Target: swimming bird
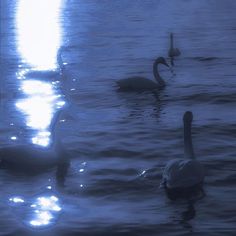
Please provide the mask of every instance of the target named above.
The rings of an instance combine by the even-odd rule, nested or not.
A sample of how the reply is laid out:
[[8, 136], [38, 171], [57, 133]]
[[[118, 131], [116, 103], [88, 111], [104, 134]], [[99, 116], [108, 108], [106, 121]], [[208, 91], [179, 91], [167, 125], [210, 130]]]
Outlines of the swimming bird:
[[139, 91], [152, 90], [164, 88], [166, 84], [159, 74], [158, 69], [158, 65], [161, 64], [165, 65], [165, 66], [169, 67], [169, 66], [166, 61], [163, 57], [159, 57], [154, 61], [153, 66], [153, 75], [157, 82], [155, 82], [149, 79], [142, 77], [137, 76], [123, 79], [117, 81], [117, 85], [119, 86], [119, 90], [122, 91]]
[[186, 111], [183, 117], [184, 127], [184, 149], [185, 159], [175, 159], [170, 161], [166, 166], [163, 173], [162, 179], [162, 183], [166, 191], [168, 197], [172, 200], [179, 198], [185, 198], [190, 199], [196, 196], [200, 193], [203, 193], [202, 186], [204, 179], [205, 175], [203, 166], [200, 162], [196, 160], [194, 152], [192, 143], [191, 130], [191, 126], [193, 118], [192, 112]]
[[174, 66], [174, 57], [177, 57], [181, 55], [181, 53], [179, 49], [178, 48], [174, 48], [174, 37], [172, 32], [170, 35], [170, 46], [168, 54], [169, 58], [170, 56], [171, 61], [171, 65]]
[[51, 134], [52, 144], [47, 147], [40, 147], [39, 145], [31, 144], [19, 144], [15, 146], [11, 146], [5, 147], [0, 148], [0, 167], [2, 168], [19, 171], [22, 171], [26, 173], [36, 173], [55, 166], [62, 166], [63, 163], [69, 163], [69, 156], [63, 147], [61, 140], [56, 130], [56, 124], [58, 123], [59, 115], [61, 111], [59, 111], [54, 117], [51, 126]]

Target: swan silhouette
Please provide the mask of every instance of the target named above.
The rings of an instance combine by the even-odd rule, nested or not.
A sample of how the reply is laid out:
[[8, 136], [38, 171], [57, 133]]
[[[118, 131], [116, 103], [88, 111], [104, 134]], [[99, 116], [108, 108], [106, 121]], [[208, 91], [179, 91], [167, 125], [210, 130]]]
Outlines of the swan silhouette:
[[158, 65], [161, 64], [165, 65], [165, 66], [169, 67], [169, 66], [166, 61], [163, 57], [159, 57], [154, 61], [153, 66], [153, 75], [157, 82], [155, 82], [149, 79], [142, 77], [137, 76], [123, 79], [117, 81], [117, 85], [118, 85], [120, 91], [139, 91], [152, 90], [164, 88], [166, 84], [159, 74], [158, 69]]
[[168, 55], [171, 60], [171, 65], [174, 66], [174, 57], [177, 57], [181, 55], [181, 53], [179, 49], [178, 48], [174, 48], [174, 37], [172, 32], [170, 35], [170, 46], [169, 50]]
[[193, 117], [192, 112], [188, 111], [183, 115], [184, 129], [184, 141], [185, 159], [179, 159], [171, 160], [166, 166], [163, 172], [162, 181], [163, 186], [166, 190], [167, 196], [172, 200], [179, 198], [185, 198], [190, 199], [200, 195], [198, 194], [203, 192], [202, 186], [204, 179], [205, 175], [204, 173], [204, 169], [201, 163], [195, 159], [192, 142], [191, 133], [191, 126]]
[[68, 159], [69, 159], [68, 153], [64, 149], [61, 141], [57, 133], [56, 129], [56, 125], [58, 122], [61, 111], [58, 111], [55, 115], [50, 127], [52, 140], [51, 145], [45, 148], [34, 144], [21, 144], [14, 146], [8, 147], [4, 147], [0, 148], [0, 167], [6, 169], [22, 171], [28, 173], [40, 172], [46, 169], [50, 168], [54, 166], [60, 166], [67, 165], [64, 163], [69, 163]]

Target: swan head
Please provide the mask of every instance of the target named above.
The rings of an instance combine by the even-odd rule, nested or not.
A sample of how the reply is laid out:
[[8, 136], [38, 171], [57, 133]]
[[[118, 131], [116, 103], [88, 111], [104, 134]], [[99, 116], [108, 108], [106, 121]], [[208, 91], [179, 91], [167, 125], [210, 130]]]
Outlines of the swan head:
[[169, 67], [169, 66], [164, 57], [159, 57], [155, 60], [154, 64], [162, 64], [168, 67]]
[[185, 123], [191, 123], [193, 119], [193, 113], [190, 111], [186, 111], [183, 117], [184, 124]]

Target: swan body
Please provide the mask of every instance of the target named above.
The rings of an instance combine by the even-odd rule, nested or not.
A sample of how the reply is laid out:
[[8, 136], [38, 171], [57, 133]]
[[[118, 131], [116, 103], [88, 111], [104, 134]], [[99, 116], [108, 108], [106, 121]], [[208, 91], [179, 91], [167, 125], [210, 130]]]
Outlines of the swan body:
[[168, 196], [173, 199], [180, 197], [190, 196], [194, 193], [198, 192], [198, 190], [201, 190], [202, 184], [205, 176], [204, 169], [201, 163], [195, 159], [194, 151], [193, 150], [191, 134], [192, 112], [187, 111], [184, 115], [184, 137], [185, 155], [185, 159], [175, 159], [170, 161], [166, 166], [163, 172], [162, 178], [162, 182], [167, 191]]
[[23, 173], [28, 175], [37, 174], [41, 173], [51, 168], [56, 167], [56, 183], [58, 187], [64, 187], [67, 173], [70, 166], [70, 162], [69, 155], [61, 147], [58, 149], [54, 147], [51, 147], [47, 149], [39, 147], [35, 145], [29, 146], [31, 145], [16, 145], [18, 146], [1, 148], [0, 151], [0, 168], [6, 169], [11, 171]]
[[203, 167], [198, 161], [194, 160], [180, 160], [176, 159], [171, 161], [166, 165], [166, 166], [163, 173], [163, 179], [164, 179], [166, 183], [166, 187], [170, 189], [177, 188], [186, 188], [191, 187], [197, 185], [202, 182], [203, 182], [204, 176], [204, 171]]
[[173, 57], [177, 57], [181, 55], [181, 53], [179, 49], [177, 48], [171, 48], [169, 51], [168, 55], [171, 59]]
[[165, 87], [165, 83], [164, 81], [159, 74], [158, 69], [158, 65], [161, 64], [165, 65], [165, 66], [169, 67], [169, 66], [166, 61], [163, 57], [160, 57], [156, 59], [153, 64], [153, 73], [154, 77], [156, 80], [156, 82], [146, 78], [137, 76], [123, 79], [117, 81], [117, 84], [119, 88], [119, 90], [124, 91], [139, 91], [152, 90], [159, 89]]
[[37, 173], [53, 167], [68, 166], [70, 157], [68, 153], [63, 149], [61, 145], [59, 147], [55, 145], [48, 148], [40, 147], [34, 144], [28, 145], [18, 145], [10, 147], [4, 147], [0, 149], [0, 168], [27, 173]]
[[56, 150], [51, 148], [49, 149], [42, 148], [35, 145], [16, 145], [18, 146], [8, 147], [4, 147], [0, 149], [0, 164], [3, 168], [12, 169], [25, 170], [25, 171], [29, 170], [29, 171], [33, 170], [33, 171], [42, 169], [49, 168], [56, 165], [59, 158], [58, 152], [56, 152]]
[[118, 81], [117, 82], [118, 86], [124, 90], [126, 89], [129, 90], [150, 90], [159, 88], [158, 84], [153, 81], [143, 77], [138, 77], [139, 76], [135, 77], [131, 77], [126, 79], [122, 79]]
[[33, 144], [19, 144], [15, 146], [11, 146], [5, 147], [0, 148], [0, 168], [3, 168], [28, 172], [36, 172], [44, 170], [60, 164], [63, 162], [67, 162], [69, 158], [68, 153], [64, 149], [60, 139], [56, 132], [56, 126], [59, 120], [59, 116], [62, 111], [58, 111], [54, 116], [53, 120], [50, 127], [52, 139], [52, 144], [48, 147], [43, 147]]
[[177, 57], [181, 55], [181, 53], [179, 49], [178, 48], [174, 48], [174, 44], [173, 33], [171, 33], [170, 36], [170, 49], [169, 47], [168, 55], [171, 60], [171, 64], [173, 67], [174, 63], [174, 57]]

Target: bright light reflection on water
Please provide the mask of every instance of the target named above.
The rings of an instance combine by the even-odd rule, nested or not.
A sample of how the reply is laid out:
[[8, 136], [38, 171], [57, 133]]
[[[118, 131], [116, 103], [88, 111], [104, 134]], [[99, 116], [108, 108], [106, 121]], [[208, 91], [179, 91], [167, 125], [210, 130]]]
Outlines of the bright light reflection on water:
[[57, 59], [56, 57], [58, 48], [60, 47], [60, 40], [61, 34], [59, 24], [59, 17], [61, 2], [61, 0], [20, 0], [18, 6], [16, 20], [17, 29], [18, 37], [18, 48], [22, 57], [24, 61], [35, 69], [40, 70], [49, 70], [57, 68]]
[[23, 198], [19, 197], [13, 197], [8, 200], [14, 203], [24, 203], [25, 202]]
[[21, 215], [23, 221], [28, 225], [35, 228], [36, 227], [43, 227], [51, 225], [56, 222], [59, 216], [62, 209], [59, 199], [54, 195], [44, 195], [46, 196], [42, 196], [38, 197], [32, 201], [25, 200], [24, 198], [20, 197], [13, 197], [9, 198], [10, 206], [18, 208], [19, 211]]
[[35, 227], [40, 226], [44, 226], [48, 225], [52, 223], [55, 217], [55, 215], [54, 214], [61, 211], [62, 210], [59, 204], [58, 199], [57, 197], [53, 196], [47, 196], [43, 197], [39, 197], [37, 198], [35, 203], [31, 204], [31, 208], [35, 209], [34, 210], [33, 218], [31, 219], [29, 223], [30, 225]]
[[61, 99], [61, 95], [57, 95], [55, 90], [52, 85], [53, 84], [35, 80], [24, 80], [21, 87], [27, 98], [19, 99], [16, 103], [16, 107], [24, 113], [26, 117], [26, 125], [29, 127], [38, 131], [36, 136], [32, 138], [32, 142], [39, 145], [43, 146], [47, 146], [50, 142], [50, 137], [51, 133], [48, 131], [51, 121], [56, 110], [61, 108], [66, 103]]
[[61, 41], [61, 33], [59, 21], [60, 17], [60, 11], [62, 0], [19, 0], [17, 11], [16, 20], [18, 49], [22, 59], [23, 65], [19, 65], [19, 70], [16, 78], [20, 80], [20, 86], [19, 90], [24, 94], [24, 97], [16, 101], [16, 107], [25, 115], [26, 121], [26, 125], [37, 132], [32, 139], [32, 143], [43, 146], [48, 146], [50, 143], [51, 131], [49, 128], [53, 117], [56, 111], [64, 106], [65, 103], [61, 97], [58, 87], [60, 78], [60, 71], [58, 63], [58, 52]]

